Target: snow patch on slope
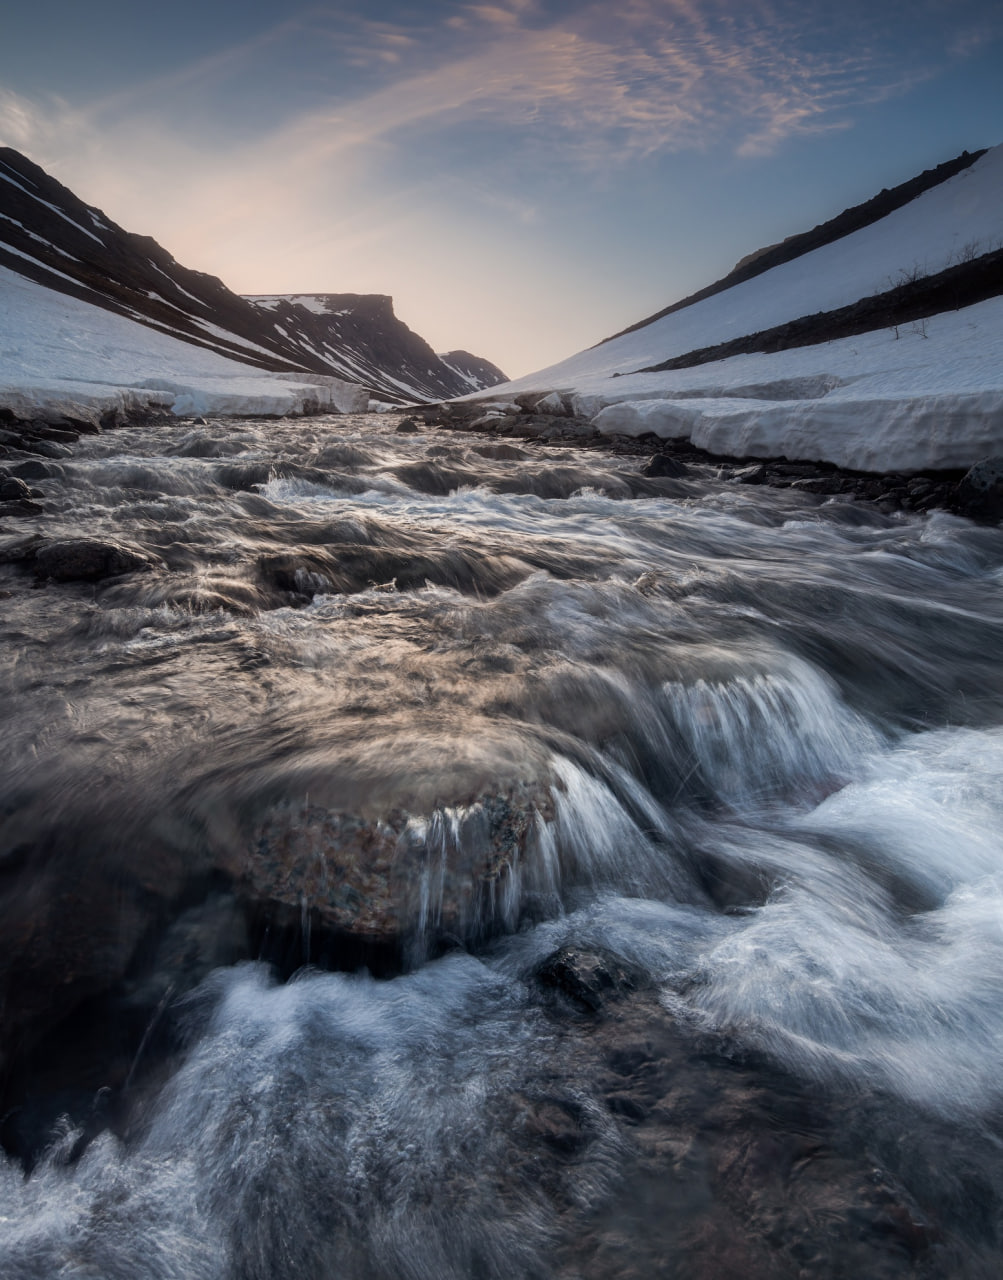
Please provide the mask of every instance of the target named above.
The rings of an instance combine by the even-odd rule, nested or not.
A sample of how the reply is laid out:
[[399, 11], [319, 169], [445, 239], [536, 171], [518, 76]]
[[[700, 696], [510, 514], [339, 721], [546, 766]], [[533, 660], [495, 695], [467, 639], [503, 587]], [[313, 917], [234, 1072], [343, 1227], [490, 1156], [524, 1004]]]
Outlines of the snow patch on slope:
[[157, 408], [178, 414], [277, 415], [310, 412], [362, 412], [368, 404], [368, 392], [357, 384], [322, 375], [257, 372], [240, 363], [38, 284], [0, 266], [0, 404], [22, 417], [72, 416], [91, 419], [109, 409]]

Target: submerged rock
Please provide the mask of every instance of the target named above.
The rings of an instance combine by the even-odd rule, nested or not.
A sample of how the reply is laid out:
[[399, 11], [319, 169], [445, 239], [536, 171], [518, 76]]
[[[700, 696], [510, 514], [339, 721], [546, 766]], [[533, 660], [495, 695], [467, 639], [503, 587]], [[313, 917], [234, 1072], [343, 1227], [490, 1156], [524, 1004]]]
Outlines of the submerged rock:
[[137, 548], [116, 542], [91, 539], [64, 539], [44, 544], [35, 551], [33, 568], [37, 578], [59, 582], [84, 581], [92, 582], [133, 572], [150, 571], [156, 563], [151, 556]]

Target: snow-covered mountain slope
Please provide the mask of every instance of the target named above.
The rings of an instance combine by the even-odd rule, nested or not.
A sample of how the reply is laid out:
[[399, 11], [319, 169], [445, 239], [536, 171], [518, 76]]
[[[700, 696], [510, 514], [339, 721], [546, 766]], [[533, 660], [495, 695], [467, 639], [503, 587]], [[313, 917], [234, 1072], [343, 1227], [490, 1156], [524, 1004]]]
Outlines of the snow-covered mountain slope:
[[1003, 293], [1003, 146], [997, 148], [875, 221], [747, 279], [669, 311], [550, 368], [491, 390], [492, 400], [529, 392], [561, 391], [603, 431], [688, 437], [723, 454], [817, 459], [871, 471], [963, 466], [988, 452], [1003, 452], [1003, 303], [995, 295]]
[[505, 381], [505, 375], [487, 362], [471, 356], [476, 372], [473, 378], [454, 368], [394, 315], [392, 298], [382, 295], [334, 294], [254, 295], [244, 299], [258, 311], [266, 327], [297, 347], [307, 359], [321, 362], [329, 372], [364, 383], [378, 394], [391, 400], [438, 400]]
[[451, 369], [473, 389], [486, 389], [507, 381], [506, 375], [496, 366], [490, 362], [463, 350], [456, 350], [439, 354], [439, 359]]
[[438, 359], [432, 348], [393, 315], [391, 299], [378, 295], [306, 295], [262, 305], [234, 294], [218, 278], [185, 268], [152, 239], [126, 232], [15, 150], [0, 147], [0, 265], [50, 289], [249, 366], [274, 372], [326, 375], [359, 382], [381, 398], [395, 400], [438, 399], [471, 391], [471, 383]]
[[325, 375], [296, 372], [267, 372], [229, 358], [213, 350], [198, 347], [112, 311], [55, 291], [0, 265], [0, 406], [23, 418], [63, 416], [94, 421], [106, 413], [157, 410], [183, 414], [281, 414], [323, 411], [364, 412], [370, 396], [364, 386]]

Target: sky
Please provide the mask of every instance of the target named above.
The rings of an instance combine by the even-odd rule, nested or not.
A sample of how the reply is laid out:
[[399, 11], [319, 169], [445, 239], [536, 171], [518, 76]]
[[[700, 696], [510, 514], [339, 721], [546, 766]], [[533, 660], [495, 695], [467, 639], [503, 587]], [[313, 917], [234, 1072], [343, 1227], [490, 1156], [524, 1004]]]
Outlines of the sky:
[[959, 152], [1003, 143], [1003, 4], [995, 0], [624, 0], [615, 5], [577, 0], [519, 0], [279, 4], [259, 0], [181, 0], [153, 5], [134, 0], [35, 0], [0, 13], [0, 143], [20, 150], [128, 230], [153, 236], [184, 265], [219, 276], [238, 293], [351, 292], [391, 294], [397, 315], [441, 352], [462, 347], [495, 361], [513, 378], [550, 365], [720, 277], [744, 254], [812, 225]]

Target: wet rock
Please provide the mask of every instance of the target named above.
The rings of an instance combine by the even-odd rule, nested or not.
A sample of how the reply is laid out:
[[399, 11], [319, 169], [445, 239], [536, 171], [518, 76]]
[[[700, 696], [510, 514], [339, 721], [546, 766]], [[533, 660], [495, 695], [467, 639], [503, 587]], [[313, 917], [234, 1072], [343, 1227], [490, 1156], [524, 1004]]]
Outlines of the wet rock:
[[557, 989], [579, 1007], [593, 1013], [599, 1011], [607, 1001], [625, 992], [633, 990], [639, 981], [639, 975], [614, 956], [568, 946], [561, 948], [550, 955], [536, 968], [535, 977], [543, 986]]
[[137, 548], [120, 543], [93, 539], [64, 539], [40, 545], [34, 554], [33, 570], [39, 579], [60, 582], [82, 581], [93, 582], [133, 572], [150, 571], [156, 563], [151, 556]]
[[24, 439], [19, 446], [23, 451], [54, 460], [66, 459], [72, 456], [72, 451], [64, 444], [45, 439]]
[[269, 481], [273, 472], [269, 463], [244, 463], [220, 466], [215, 472], [215, 479], [222, 487], [238, 492], [250, 492]]
[[761, 463], [741, 468], [732, 473], [730, 478], [732, 482], [751, 485], [762, 485], [768, 483], [768, 475], [766, 467]]
[[266, 586], [305, 600], [319, 593], [353, 594], [394, 582], [398, 591], [420, 589], [429, 582], [464, 592], [492, 596], [516, 583], [530, 572], [529, 565], [510, 557], [490, 554], [473, 548], [447, 548], [433, 552], [417, 546], [392, 547], [341, 543], [314, 550], [301, 549], [258, 557], [258, 574]]
[[395, 428], [395, 432], [399, 434], [419, 434], [421, 429], [413, 417], [408, 417], [401, 420]]
[[68, 444], [78, 442], [80, 433], [78, 431], [45, 423], [38, 423], [32, 422], [31, 435], [35, 440], [45, 440]]
[[206, 809], [207, 834], [213, 865], [233, 879], [250, 912], [267, 915], [273, 929], [311, 930], [318, 949], [325, 939], [362, 938], [398, 949], [434, 949], [448, 940], [470, 942], [516, 924], [525, 902], [532, 898], [538, 824], [553, 817], [549, 757], [531, 742], [510, 742], [486, 721], [477, 733], [461, 743], [431, 728], [428, 735], [396, 739], [373, 735], [368, 725], [328, 754], [306, 757], [263, 786], [244, 776], [236, 778], [225, 805]]
[[37, 460], [29, 460], [16, 465], [11, 468], [11, 475], [26, 481], [53, 478], [58, 478], [64, 474], [63, 469], [56, 464], [44, 462]]
[[448, 469], [431, 462], [420, 462], [397, 467], [394, 473], [399, 480], [418, 492], [434, 496], [446, 496], [461, 485], [476, 483], [476, 476], [458, 469]]
[[32, 491], [22, 479], [14, 477], [0, 479], [0, 501], [7, 502], [17, 500], [28, 500], [32, 495]]
[[979, 461], [967, 472], [957, 485], [953, 505], [958, 512], [976, 519], [999, 522], [1003, 517], [1003, 456], [994, 456]]
[[503, 442], [498, 444], [472, 446], [472, 452], [491, 460], [502, 461], [524, 461], [530, 456], [526, 451], [515, 446]]
[[647, 477], [658, 477], [679, 478], [688, 475], [688, 469], [685, 464], [674, 458], [669, 453], [656, 453], [643, 468], [641, 474]]
[[0, 517], [32, 518], [44, 514], [44, 508], [37, 503], [26, 499], [17, 499], [8, 501], [0, 501]]
[[842, 493], [846, 487], [846, 482], [837, 475], [817, 475], [794, 480], [790, 487], [799, 491], [824, 495], [832, 495]]

